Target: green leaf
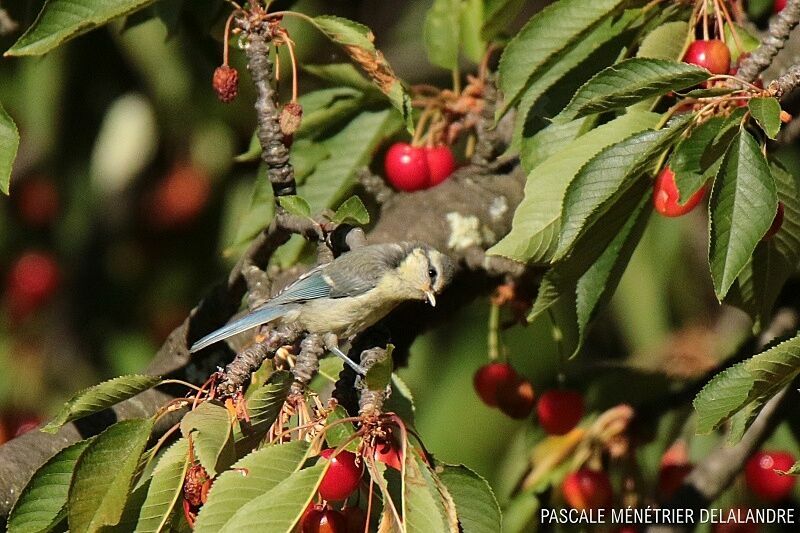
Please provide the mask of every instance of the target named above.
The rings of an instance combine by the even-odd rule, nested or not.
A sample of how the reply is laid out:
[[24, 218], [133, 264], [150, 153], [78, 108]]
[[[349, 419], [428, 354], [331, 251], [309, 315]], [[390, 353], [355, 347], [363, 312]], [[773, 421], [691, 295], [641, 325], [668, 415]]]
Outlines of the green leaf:
[[311, 217], [311, 208], [308, 202], [303, 198], [299, 196], [284, 196], [278, 198], [279, 205], [291, 214], [300, 217]]
[[290, 533], [302, 517], [307, 507], [312, 500], [322, 479], [330, 463], [326, 461], [319, 461], [315, 466], [294, 472], [267, 492], [253, 499], [238, 509], [234, 516], [218, 529], [206, 529], [205, 531], [217, 531], [221, 533], [254, 533], [267, 531], [277, 533], [281, 532]]
[[483, 24], [480, 35], [486, 41], [491, 41], [500, 34], [504, 32], [506, 28], [517, 16], [526, 3], [526, 0], [485, 0], [485, 14], [483, 18]]
[[19, 133], [15, 123], [0, 103], [0, 192], [9, 195], [12, 166], [15, 159], [19, 145], [20, 139]]
[[487, 481], [464, 465], [445, 465], [441, 471], [437, 471], [438, 478], [444, 483], [455, 502], [459, 521], [464, 533], [494, 533], [502, 530], [502, 518], [499, 505], [492, 490]]
[[149, 438], [155, 418], [121, 421], [109, 427], [96, 437], [86, 448], [77, 461], [69, 490], [67, 511], [70, 531], [76, 532], [97, 531], [103, 527], [116, 525], [121, 519], [123, 510], [133, 483], [140, 459]]
[[484, 0], [463, 0], [461, 4], [460, 31], [460, 35], [461, 47], [465, 56], [474, 63], [478, 64], [482, 61], [486, 51], [486, 43], [481, 35], [481, 30], [484, 20]]
[[560, 121], [568, 121], [583, 116], [624, 108], [651, 97], [692, 86], [704, 81], [711, 75], [708, 71], [699, 67], [678, 61], [642, 58], [630, 58], [605, 69], [596, 75], [578, 90], [568, 105], [556, 119]]
[[421, 461], [416, 453], [405, 453], [405, 470], [403, 478], [403, 496], [402, 500], [404, 527], [407, 532], [430, 533], [442, 533], [452, 531], [447, 524], [444, 503], [426, 466]]
[[262, 163], [256, 176], [248, 210], [240, 218], [233, 243], [229, 246], [236, 247], [249, 242], [268, 226], [274, 215], [275, 205], [272, 187], [267, 175], [267, 166]]
[[[683, 203], [694, 194], [715, 175], [726, 151], [738, 128], [739, 122], [727, 120], [722, 117], [713, 117], [691, 131], [690, 135], [678, 143], [669, 161], [669, 167], [674, 172], [676, 185], [679, 191], [679, 198]], [[741, 118], [742, 114], [736, 113]]]
[[332, 64], [309, 65], [303, 65], [303, 69], [311, 74], [336, 86], [335, 88], [344, 87], [349, 87], [363, 93], [377, 92], [377, 88], [367, 79], [350, 63], [330, 63]]
[[360, 442], [358, 439], [351, 439], [356, 432], [354, 425], [349, 422], [342, 422], [332, 425], [334, 422], [350, 417], [342, 405], [337, 405], [334, 409], [328, 416], [326, 420], [326, 429], [325, 437], [329, 448], [337, 448], [346, 442], [350, 443], [346, 449], [355, 452]]
[[748, 107], [751, 114], [762, 129], [770, 139], [776, 139], [781, 127], [781, 121], [780, 117], [781, 111], [781, 106], [777, 99], [773, 97], [759, 97], [749, 99]]
[[348, 221], [352, 221], [359, 225], [369, 225], [370, 217], [366, 207], [358, 196], [352, 196], [340, 205], [336, 211], [332, 220], [335, 223], [340, 224]]
[[[247, 504], [270, 491], [302, 467], [307, 458], [308, 450], [308, 443], [303, 441], [295, 441], [285, 444], [271, 445], [253, 452], [233, 465], [231, 469], [221, 474], [215, 481], [209, 493], [208, 499], [198, 515], [195, 528], [196, 533], [219, 532], [227, 526], [236, 513]], [[276, 504], [285, 502], [275, 500]], [[287, 496], [291, 500], [296, 496]]]
[[699, 392], [692, 404], [697, 412], [697, 434], [710, 433], [733, 415], [759, 398], [772, 396], [793, 380], [800, 371], [800, 336], [796, 336], [729, 368], [718, 374]]
[[80, 391], [67, 401], [53, 420], [43, 427], [42, 431], [55, 434], [61, 426], [69, 422], [103, 410], [132, 397], [155, 386], [162, 380], [159, 376], [129, 375], [115, 378]]
[[528, 22], [507, 45], [499, 63], [499, 86], [504, 95], [504, 105], [499, 111], [498, 115], [502, 115], [518, 102], [524, 92], [533, 81], [541, 77], [552, 65], [557, 64], [559, 56], [571, 45], [576, 42], [624, 4], [624, 0], [599, 0], [588, 3], [582, 0], [563, 0], [552, 4], [533, 16]]
[[[359, 90], [348, 87], [339, 86], [310, 92], [300, 97], [300, 103], [303, 108], [303, 115], [301, 124], [295, 135], [296, 139], [315, 139], [324, 137], [339, 128], [345, 125], [362, 111], [368, 99], [367, 95]], [[293, 154], [297, 152], [294, 142], [292, 149]]]
[[[724, 28], [725, 41], [728, 46], [733, 64], [737, 64], [742, 53], [751, 53], [761, 44], [759, 39], [742, 27], [738, 25], [734, 25], [739, 40], [737, 41], [734, 37], [731, 25], [725, 23]], [[741, 43], [741, 48], [738, 44]]]
[[411, 101], [402, 83], [397, 77], [381, 52], [374, 47], [374, 36], [369, 28], [359, 23], [340, 17], [324, 15], [315, 17], [311, 20], [317, 28], [333, 41], [343, 46], [345, 50], [356, 63], [369, 75], [371, 80], [387, 97], [394, 107], [400, 111], [407, 129], [413, 133], [414, 128], [412, 114]]
[[523, 138], [520, 157], [523, 168], [528, 173], [540, 163], [561, 150], [575, 139], [592, 127], [596, 122], [593, 117], [587, 117], [561, 124], [552, 123], [531, 137]]
[[393, 370], [393, 361], [392, 354], [394, 346], [389, 344], [386, 348], [385, 356], [374, 363], [367, 371], [365, 378], [366, 385], [369, 390], [378, 391], [385, 390], [390, 383]]
[[195, 454], [198, 460], [212, 478], [229, 467], [235, 460], [235, 452], [231, 418], [226, 408], [208, 401], [201, 404], [184, 416], [180, 424], [181, 432], [184, 437], [192, 439]]
[[754, 329], [757, 333], [768, 323], [775, 303], [785, 283], [797, 270], [800, 263], [800, 184], [796, 177], [775, 163], [769, 167], [776, 183], [779, 202], [784, 204], [784, 218], [780, 230], [770, 239], [759, 242], [751, 260], [739, 276], [726, 301], [743, 309], [750, 315], [754, 322]]
[[71, 39], [107, 23], [116, 18], [142, 9], [152, 4], [155, 0], [48, 0], [34, 23], [4, 55], [9, 56], [42, 55]]
[[687, 125], [685, 120], [670, 128], [656, 131], [648, 130], [637, 133], [626, 139], [604, 149], [588, 162], [569, 185], [565, 194], [561, 223], [561, 231], [554, 259], [557, 260], [569, 253], [579, 236], [593, 226], [611, 204], [615, 198], [623, 194], [627, 188], [634, 184], [636, 178], [649, 170]]
[[156, 533], [169, 530], [169, 520], [172, 512], [182, 493], [185, 475], [189, 465], [189, 445], [187, 439], [180, 439], [167, 450], [159, 460], [153, 472], [147, 491], [147, 495], [141, 507], [139, 518], [135, 528], [136, 533]]
[[253, 432], [257, 434], [266, 433], [276, 420], [289, 392], [293, 379], [292, 373], [285, 371], [277, 371], [272, 374], [264, 385], [255, 389], [247, 398], [247, 408]]
[[51, 531], [66, 515], [66, 505], [70, 483], [77, 460], [92, 440], [88, 439], [74, 444], [60, 451], [37, 470], [21, 493], [10, 514], [8, 522], [8, 533], [27, 533]]
[[665, 23], [653, 30], [643, 39], [636, 56], [646, 58], [672, 60], [677, 60], [681, 58], [681, 54], [689, 32], [689, 24], [685, 21], [674, 21]]
[[544, 263], [550, 260], [555, 249], [560, 228], [560, 217], [565, 193], [569, 184], [584, 165], [604, 148], [622, 140], [637, 132], [654, 127], [660, 118], [657, 114], [636, 110], [632, 111], [581, 136], [560, 151], [552, 155], [530, 172], [525, 187], [525, 196], [515, 212], [511, 232], [487, 252], [492, 255], [498, 255], [524, 262]]
[[412, 392], [406, 383], [396, 374], [392, 374], [392, 392], [385, 404], [385, 411], [390, 412], [394, 412], [405, 422], [413, 425], [415, 417], [415, 407]]
[[433, 4], [427, 12], [423, 28], [424, 41], [428, 58], [431, 64], [450, 70], [454, 70], [458, 67], [460, 35], [461, 0], [433, 0]]
[[709, 208], [710, 219], [709, 263], [716, 296], [721, 301], [749, 260], [757, 245], [772, 223], [777, 209], [777, 195], [775, 182], [758, 144], [748, 132], [740, 131], [731, 143], [716, 176], [712, 190]]

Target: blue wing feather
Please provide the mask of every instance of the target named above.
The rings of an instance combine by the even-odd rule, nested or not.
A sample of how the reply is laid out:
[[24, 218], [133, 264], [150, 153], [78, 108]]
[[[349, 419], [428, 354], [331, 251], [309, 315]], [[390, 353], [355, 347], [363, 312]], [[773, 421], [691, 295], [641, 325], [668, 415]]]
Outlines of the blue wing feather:
[[270, 303], [264, 307], [249, 314], [207, 335], [194, 343], [190, 349], [191, 354], [212, 344], [257, 326], [274, 320], [284, 315], [289, 309], [283, 306], [275, 306]]
[[308, 273], [286, 288], [271, 301], [270, 304], [277, 304], [296, 303], [330, 296], [331, 291], [331, 287], [325, 277], [323, 268], [316, 268]]

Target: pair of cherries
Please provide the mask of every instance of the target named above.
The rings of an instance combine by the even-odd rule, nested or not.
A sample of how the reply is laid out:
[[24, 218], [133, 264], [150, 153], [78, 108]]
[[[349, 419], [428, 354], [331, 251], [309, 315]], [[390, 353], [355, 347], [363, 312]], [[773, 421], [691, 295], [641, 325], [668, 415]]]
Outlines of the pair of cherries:
[[439, 184], [448, 178], [456, 168], [456, 162], [450, 147], [446, 145], [428, 146], [417, 146], [403, 142], [399, 142], [392, 145], [386, 153], [384, 164], [386, 176], [391, 185], [398, 190], [409, 192], [427, 189]]

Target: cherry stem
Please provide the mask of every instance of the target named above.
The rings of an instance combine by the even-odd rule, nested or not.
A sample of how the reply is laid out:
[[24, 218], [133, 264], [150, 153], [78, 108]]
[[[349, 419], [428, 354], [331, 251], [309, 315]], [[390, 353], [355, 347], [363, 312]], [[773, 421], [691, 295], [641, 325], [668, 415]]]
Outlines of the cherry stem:
[[224, 32], [223, 53], [223, 66], [228, 66], [229, 58], [229, 46], [230, 26], [234, 17], [239, 11], [233, 11], [226, 20]]
[[158, 386], [162, 385], [171, 384], [177, 384], [185, 386], [198, 392], [202, 392], [201, 388], [195, 385], [185, 381], [177, 379], [167, 379], [161, 381]]
[[714, 13], [716, 21], [717, 27], [717, 35], [720, 40], [724, 43], [725, 42], [724, 23], [721, 12], [720, 7], [719, 9], [720, 0], [714, 0]]
[[294, 48], [295, 45], [293, 41], [289, 36], [288, 32], [284, 29], [281, 33], [284, 41], [288, 49], [289, 54], [292, 67], [292, 97], [291, 102], [296, 104], [298, 96], [298, 71]]
[[500, 311], [500, 306], [496, 304], [491, 304], [488, 322], [488, 333], [487, 337], [488, 349], [488, 353], [490, 361], [495, 361], [499, 359], [499, 333]]
[[370, 478], [368, 494], [368, 500], [366, 514], [366, 518], [365, 525], [363, 533], [369, 533], [369, 526], [372, 509], [372, 504], [374, 492], [374, 480], [370, 474]]
[[429, 104], [422, 113], [417, 123], [414, 135], [412, 138], [411, 143], [412, 146], [418, 146], [420, 142], [424, 128], [435, 110], [434, 104]]
[[744, 51], [744, 47], [742, 43], [734, 22], [723, 0], [723, 1], [720, 1], [718, 6], [720, 9], [724, 18], [725, 18], [728, 23], [731, 30], [734, 41], [741, 55]]

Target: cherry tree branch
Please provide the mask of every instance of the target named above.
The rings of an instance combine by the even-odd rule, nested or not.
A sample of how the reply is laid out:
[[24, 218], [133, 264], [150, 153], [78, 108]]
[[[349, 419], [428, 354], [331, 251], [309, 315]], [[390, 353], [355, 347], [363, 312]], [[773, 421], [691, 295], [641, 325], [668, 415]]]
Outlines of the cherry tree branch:
[[762, 40], [762, 44], [744, 60], [739, 67], [737, 76], [749, 82], [753, 82], [761, 72], [771, 65], [775, 57], [784, 46], [792, 30], [800, 20], [800, 0], [788, 0], [784, 9], [771, 21], [766, 35]]

